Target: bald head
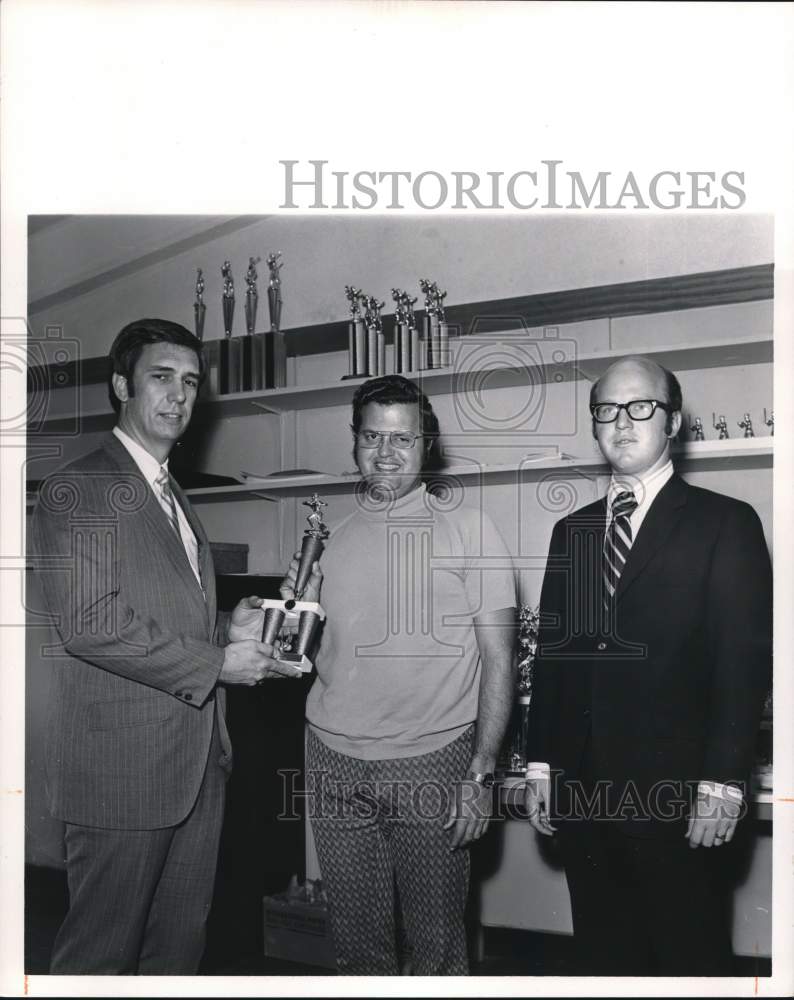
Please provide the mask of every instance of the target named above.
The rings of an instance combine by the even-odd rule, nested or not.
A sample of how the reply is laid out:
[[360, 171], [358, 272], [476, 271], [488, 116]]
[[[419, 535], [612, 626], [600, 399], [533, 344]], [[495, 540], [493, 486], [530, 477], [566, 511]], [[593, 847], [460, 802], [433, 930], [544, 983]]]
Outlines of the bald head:
[[624, 357], [613, 363], [598, 380], [593, 383], [590, 393], [590, 406], [599, 401], [599, 388], [607, 377], [624, 369], [635, 374], [642, 372], [647, 378], [652, 380], [661, 394], [655, 397], [669, 403], [672, 409], [680, 411], [682, 407], [682, 391], [677, 378], [673, 373], [656, 362], [641, 355]]
[[[669, 460], [671, 439], [678, 433], [681, 421], [680, 409], [682, 404], [680, 386], [675, 376], [658, 364], [643, 357], [625, 357], [611, 365], [591, 389], [591, 406], [609, 403], [617, 407], [617, 415], [605, 422], [593, 421], [593, 433], [604, 456], [615, 474], [642, 476], [651, 473]], [[629, 404], [642, 402], [653, 404], [632, 417], [629, 411]]]

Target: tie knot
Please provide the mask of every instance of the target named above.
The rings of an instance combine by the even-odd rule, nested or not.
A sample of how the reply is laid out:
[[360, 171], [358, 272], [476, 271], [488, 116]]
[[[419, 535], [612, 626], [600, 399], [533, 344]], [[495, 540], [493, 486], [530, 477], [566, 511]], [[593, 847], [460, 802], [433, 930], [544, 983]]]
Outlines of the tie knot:
[[624, 491], [616, 495], [613, 501], [612, 506], [613, 517], [630, 516], [638, 505], [637, 499], [632, 491]]
[[155, 483], [162, 488], [168, 484], [168, 473], [167, 469], [162, 465], [159, 470], [158, 474], [155, 480]]

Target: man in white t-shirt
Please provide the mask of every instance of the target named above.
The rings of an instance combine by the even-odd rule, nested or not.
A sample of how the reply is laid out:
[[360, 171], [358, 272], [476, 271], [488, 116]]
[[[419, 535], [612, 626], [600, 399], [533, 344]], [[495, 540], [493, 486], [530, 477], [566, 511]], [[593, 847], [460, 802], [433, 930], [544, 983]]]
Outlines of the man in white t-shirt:
[[514, 688], [515, 592], [511, 561], [501, 535], [485, 512], [461, 506], [457, 493], [438, 498], [426, 492], [421, 473], [436, 446], [439, 424], [426, 397], [412, 382], [398, 375], [371, 379], [357, 390], [353, 404], [352, 436], [362, 483], [355, 512], [332, 531], [323, 560], [322, 602], [328, 615], [317, 660], [317, 677], [307, 700], [308, 738], [307, 775], [313, 827], [323, 879], [328, 891], [339, 971], [346, 974], [395, 975], [402, 967], [394, 932], [398, 908], [414, 975], [465, 974], [468, 970], [463, 919], [469, 872], [468, 846], [485, 832], [492, 812], [493, 771], [512, 705]]

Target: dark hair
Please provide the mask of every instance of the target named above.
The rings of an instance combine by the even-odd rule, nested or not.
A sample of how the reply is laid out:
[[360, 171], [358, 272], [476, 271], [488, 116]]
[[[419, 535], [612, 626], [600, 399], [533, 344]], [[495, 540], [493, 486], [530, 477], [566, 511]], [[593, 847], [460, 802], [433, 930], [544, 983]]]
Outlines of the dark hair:
[[355, 437], [361, 428], [362, 412], [366, 405], [373, 403], [384, 406], [399, 404], [417, 404], [420, 409], [422, 432], [425, 439], [425, 460], [427, 460], [439, 436], [439, 423], [428, 398], [415, 383], [400, 375], [394, 374], [368, 380], [357, 389], [352, 400], [353, 409], [351, 429]]
[[[621, 360], [644, 362], [649, 365], [657, 367], [664, 377], [666, 400], [661, 400], [671, 406], [671, 413], [666, 413], [665, 432], [669, 435], [672, 431], [672, 418], [673, 412], [682, 410], [683, 400], [681, 386], [675, 374], [657, 363], [644, 358], [627, 358]], [[597, 401], [597, 394], [602, 376], [592, 384], [590, 392], [590, 404], [591, 408]]]
[[117, 412], [121, 407], [112, 385], [112, 376], [116, 374], [124, 377], [127, 382], [129, 395], [134, 396], [133, 372], [146, 344], [169, 343], [188, 348], [196, 354], [199, 366], [199, 381], [202, 382], [206, 373], [206, 366], [202, 348], [202, 342], [186, 328], [179, 324], [168, 320], [148, 318], [138, 320], [128, 324], [119, 332], [110, 349], [109, 358], [111, 365], [109, 391], [111, 403]]

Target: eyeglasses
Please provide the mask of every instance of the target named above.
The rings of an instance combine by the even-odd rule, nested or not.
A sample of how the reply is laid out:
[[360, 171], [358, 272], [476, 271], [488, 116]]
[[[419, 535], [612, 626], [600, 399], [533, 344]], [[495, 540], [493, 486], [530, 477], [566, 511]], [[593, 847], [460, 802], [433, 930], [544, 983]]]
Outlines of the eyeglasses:
[[387, 438], [395, 450], [404, 451], [412, 449], [419, 438], [424, 436], [406, 432], [397, 431], [389, 432], [377, 432], [370, 430], [360, 430], [357, 434], [356, 439], [359, 446], [366, 449], [373, 449], [379, 447], [381, 440]]
[[653, 399], [630, 400], [626, 403], [605, 402], [594, 404], [590, 408], [593, 419], [598, 423], [611, 423], [617, 420], [620, 410], [625, 410], [631, 420], [642, 421], [651, 419], [658, 407], [669, 413], [673, 412], [673, 408], [669, 404]]

